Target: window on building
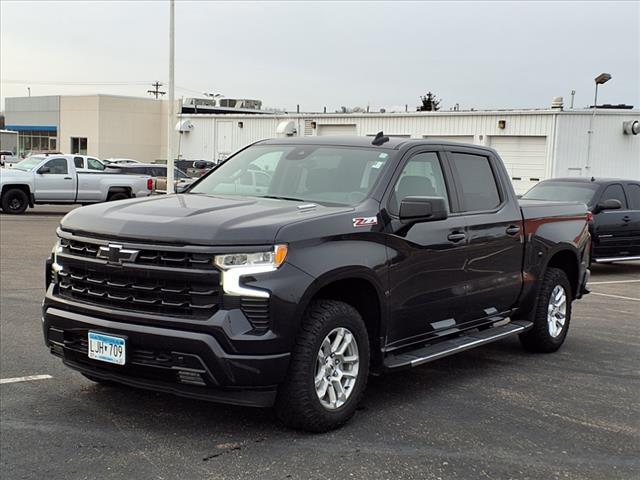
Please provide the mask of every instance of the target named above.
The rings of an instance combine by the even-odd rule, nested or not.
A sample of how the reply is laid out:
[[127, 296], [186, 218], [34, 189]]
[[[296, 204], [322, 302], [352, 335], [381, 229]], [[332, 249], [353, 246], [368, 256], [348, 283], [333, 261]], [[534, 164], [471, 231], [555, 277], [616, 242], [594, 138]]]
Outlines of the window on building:
[[54, 130], [50, 131], [30, 130], [24, 130], [19, 132], [18, 143], [20, 154], [23, 158], [30, 155], [48, 151], [52, 151], [56, 149], [56, 138], [57, 132]]
[[498, 206], [501, 202], [498, 188], [489, 159], [485, 156], [462, 153], [452, 153], [454, 167], [457, 171], [461, 184], [465, 211], [479, 211], [490, 210]]
[[87, 155], [87, 137], [71, 137], [71, 153], [74, 154]]
[[610, 199], [614, 199], [619, 200], [621, 204], [623, 209], [627, 209], [627, 203], [626, 199], [622, 185], [618, 184], [614, 184], [607, 186], [602, 195], [601, 201], [609, 200]]

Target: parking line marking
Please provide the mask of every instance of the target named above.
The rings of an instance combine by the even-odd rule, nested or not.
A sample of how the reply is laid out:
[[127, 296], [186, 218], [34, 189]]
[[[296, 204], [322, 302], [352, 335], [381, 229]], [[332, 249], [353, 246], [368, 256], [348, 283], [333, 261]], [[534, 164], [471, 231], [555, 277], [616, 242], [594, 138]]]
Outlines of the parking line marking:
[[623, 296], [617, 295], [607, 294], [594, 292], [590, 292], [590, 294], [594, 295], [598, 295], [608, 297], [616, 298], [634, 301], [640, 302], [640, 298], [636, 298]]
[[43, 375], [35, 375], [19, 377], [11, 378], [0, 379], [0, 384], [16, 383], [21, 382], [41, 380], [54, 378], [50, 375], [45, 374]]
[[592, 282], [587, 283], [590, 285], [615, 284], [640, 282], [640, 280], [620, 280], [618, 281], [610, 281]]

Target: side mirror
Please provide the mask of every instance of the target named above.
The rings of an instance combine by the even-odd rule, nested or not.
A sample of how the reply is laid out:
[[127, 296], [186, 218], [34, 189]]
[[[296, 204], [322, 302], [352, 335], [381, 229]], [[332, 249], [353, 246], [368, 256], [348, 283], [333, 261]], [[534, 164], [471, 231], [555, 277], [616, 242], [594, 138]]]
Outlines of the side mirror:
[[175, 192], [178, 193], [184, 193], [189, 188], [190, 184], [180, 183], [179, 183], [175, 185]]
[[40, 168], [39, 168], [37, 172], [37, 173], [42, 174], [50, 173], [51, 171], [50, 167], [44, 166]]
[[621, 209], [622, 205], [620, 201], [616, 199], [608, 199], [598, 203], [595, 208], [593, 213], [598, 213], [605, 210], [612, 210]]
[[400, 220], [406, 223], [415, 223], [440, 220], [446, 219], [448, 216], [447, 203], [445, 199], [441, 197], [411, 196], [404, 198], [401, 203], [399, 212]]

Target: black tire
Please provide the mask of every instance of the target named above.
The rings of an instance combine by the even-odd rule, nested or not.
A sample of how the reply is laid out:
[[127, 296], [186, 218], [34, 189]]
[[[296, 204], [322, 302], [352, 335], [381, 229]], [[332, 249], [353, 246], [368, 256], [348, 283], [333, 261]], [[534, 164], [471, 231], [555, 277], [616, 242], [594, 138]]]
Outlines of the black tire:
[[[532, 329], [520, 335], [520, 341], [525, 350], [533, 352], [546, 353], [556, 352], [564, 342], [568, 332], [571, 317], [572, 303], [572, 289], [566, 274], [563, 270], [555, 268], [549, 268], [545, 273], [538, 294], [535, 307], [530, 314], [528, 320], [534, 324]], [[557, 286], [562, 288], [566, 297], [565, 303], [566, 307], [564, 323], [558, 335], [554, 336], [550, 333], [550, 328], [548, 320], [550, 302], [552, 293]]]
[[21, 214], [25, 212], [28, 207], [29, 203], [28, 195], [21, 189], [17, 188], [9, 189], [2, 194], [1, 202], [2, 210], [8, 214]]
[[[324, 432], [340, 427], [352, 417], [365, 390], [368, 377], [370, 356], [368, 335], [364, 322], [355, 308], [343, 302], [332, 300], [319, 300], [313, 302], [306, 311], [301, 328], [296, 340], [286, 380], [279, 388], [275, 407], [278, 418], [288, 427], [314, 432]], [[359, 364], [355, 382], [344, 404], [336, 409], [330, 410], [322, 405], [315, 388], [315, 372], [318, 353], [325, 338], [336, 328], [347, 328], [352, 334], [358, 349]]]
[[115, 192], [108, 195], [107, 201], [113, 201], [127, 199], [131, 197], [127, 194], [128, 193], [123, 192]]

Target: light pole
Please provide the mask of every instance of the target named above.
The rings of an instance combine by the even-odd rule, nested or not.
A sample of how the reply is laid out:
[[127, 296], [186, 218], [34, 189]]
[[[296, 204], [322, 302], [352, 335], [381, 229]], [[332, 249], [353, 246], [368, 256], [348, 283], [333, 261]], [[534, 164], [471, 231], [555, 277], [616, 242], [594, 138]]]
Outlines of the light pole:
[[175, 0], [170, 0], [170, 14], [169, 37], [169, 73], [168, 96], [169, 106], [167, 132], [167, 166], [166, 189], [166, 193], [170, 194], [174, 193], [174, 137], [175, 113], [174, 90], [174, 55], [175, 57], [174, 47], [175, 43], [174, 38], [174, 24]]
[[602, 73], [595, 78], [595, 93], [593, 109], [593, 113], [591, 116], [589, 124], [588, 137], [587, 155], [585, 169], [588, 175], [591, 167], [591, 156], [593, 131], [594, 127], [594, 122], [597, 109], [598, 86], [605, 83], [613, 77], [607, 73]]

